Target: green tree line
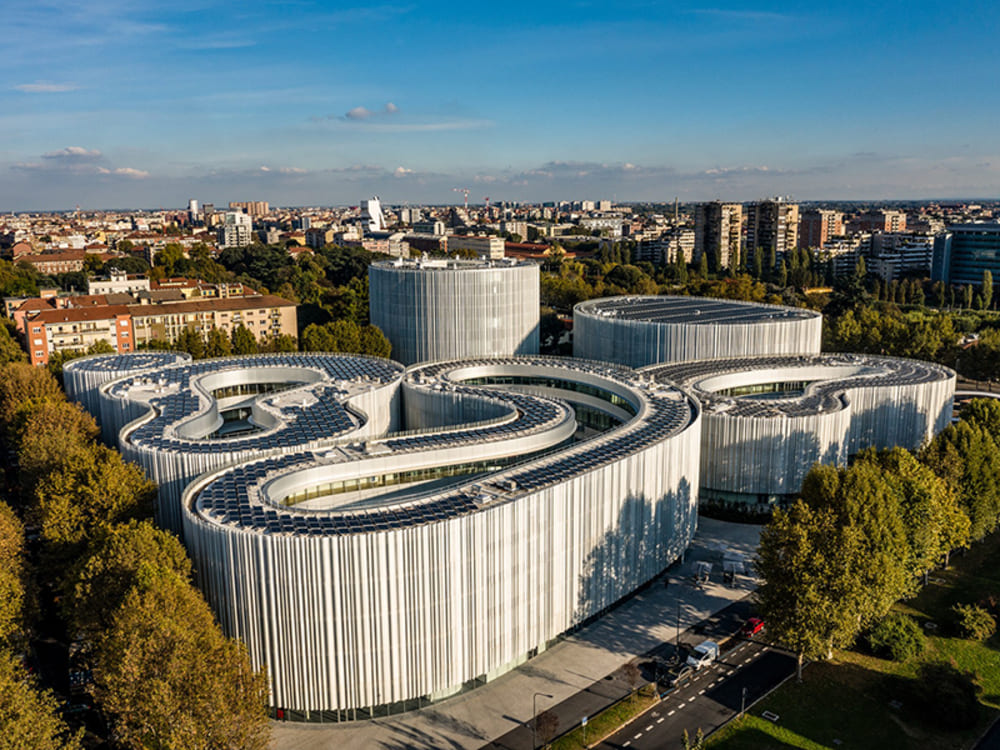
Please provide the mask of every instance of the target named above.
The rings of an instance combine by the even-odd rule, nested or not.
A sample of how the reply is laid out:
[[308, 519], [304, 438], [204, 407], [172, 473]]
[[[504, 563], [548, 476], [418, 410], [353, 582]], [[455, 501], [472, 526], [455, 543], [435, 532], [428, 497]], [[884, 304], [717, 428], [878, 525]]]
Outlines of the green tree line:
[[[0, 366], [0, 437], [13, 460], [6, 469], [5, 484], [11, 489], [0, 506], [0, 698], [0, 746], [37, 749], [81, 748], [81, 732], [72, 732], [60, 716], [55, 694], [42, 688], [22, 663], [31, 639], [43, 627], [81, 645], [83, 663], [93, 674], [92, 694], [118, 745], [127, 748], [266, 748], [268, 741], [265, 674], [252, 670], [244, 645], [224, 636], [191, 578], [191, 563], [177, 538], [151, 524], [156, 488], [137, 467], [98, 442], [96, 422], [76, 404], [68, 402], [50, 371], [29, 366], [13, 351]], [[25, 525], [37, 529], [38, 541], [29, 554], [25, 541]], [[39, 612], [51, 612], [58, 622], [39, 620]]]
[[860, 634], [883, 618], [896, 601], [913, 595], [929, 570], [948, 562], [949, 554], [994, 532], [1000, 523], [1000, 402], [976, 399], [965, 411], [963, 420], [941, 432], [916, 455], [901, 448], [862, 451], [848, 468], [816, 465], [805, 478], [800, 497], [787, 509], [777, 509], [762, 532], [756, 563], [762, 582], [756, 595], [771, 636], [798, 653], [800, 668], [803, 658], [827, 658], [834, 648], [849, 648]]

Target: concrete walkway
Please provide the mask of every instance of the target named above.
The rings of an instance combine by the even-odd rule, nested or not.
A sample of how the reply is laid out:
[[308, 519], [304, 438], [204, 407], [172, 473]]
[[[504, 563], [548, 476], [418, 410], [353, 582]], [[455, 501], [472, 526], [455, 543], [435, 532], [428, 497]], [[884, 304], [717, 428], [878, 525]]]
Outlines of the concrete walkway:
[[562, 641], [519, 668], [476, 690], [406, 714], [368, 721], [339, 724], [273, 723], [273, 747], [288, 750], [375, 748], [394, 750], [405, 748], [479, 748], [530, 721], [533, 693], [551, 694], [553, 699], [538, 698], [539, 711], [591, 688], [629, 660], [675, 637], [678, 599], [680, 603], [681, 631], [708, 617], [751, 592], [756, 582], [740, 575], [732, 586], [721, 584], [721, 553], [727, 547], [751, 556], [759, 539], [760, 527], [699, 518], [699, 530], [683, 562], [675, 565], [669, 573], [671, 579], [690, 578], [696, 561], [708, 560], [715, 563], [711, 581], [701, 589], [688, 585], [652, 585], [599, 620]]

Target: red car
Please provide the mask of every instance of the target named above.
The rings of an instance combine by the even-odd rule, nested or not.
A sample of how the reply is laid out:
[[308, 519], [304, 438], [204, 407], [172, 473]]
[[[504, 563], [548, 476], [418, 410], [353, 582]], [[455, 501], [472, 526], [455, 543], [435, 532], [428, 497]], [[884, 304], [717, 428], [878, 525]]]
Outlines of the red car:
[[741, 630], [741, 635], [746, 638], [752, 638], [763, 630], [764, 626], [764, 622], [761, 618], [751, 617], [746, 620]]

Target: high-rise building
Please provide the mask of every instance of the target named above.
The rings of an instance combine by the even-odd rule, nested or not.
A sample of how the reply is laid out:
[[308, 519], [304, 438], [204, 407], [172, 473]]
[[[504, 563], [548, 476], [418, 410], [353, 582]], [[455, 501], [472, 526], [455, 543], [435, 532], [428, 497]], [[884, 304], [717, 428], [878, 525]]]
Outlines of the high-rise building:
[[362, 221], [366, 226], [367, 231], [372, 232], [381, 232], [386, 230], [387, 224], [381, 208], [380, 199], [376, 196], [361, 202], [362, 216]]
[[708, 253], [709, 267], [714, 270], [728, 267], [738, 259], [742, 225], [742, 208], [740, 204], [723, 203], [717, 201], [697, 205], [695, 213], [693, 260], [699, 263], [703, 254]]
[[218, 243], [222, 248], [237, 247], [243, 247], [252, 243], [252, 221], [250, 215], [239, 211], [230, 211], [225, 214], [221, 225], [218, 230]]
[[830, 237], [844, 235], [843, 214], [838, 211], [814, 208], [805, 210], [801, 215], [799, 227], [798, 246], [804, 248], [822, 249]]
[[781, 258], [785, 252], [798, 246], [799, 205], [788, 202], [786, 198], [777, 197], [748, 205], [747, 213], [746, 247], [750, 258], [758, 249], [765, 251], [774, 250], [777, 258]]
[[269, 203], [265, 201], [249, 201], [245, 202], [230, 202], [228, 207], [232, 210], [241, 210], [252, 217], [263, 216], [269, 214]]
[[902, 211], [881, 209], [862, 214], [850, 220], [848, 227], [850, 232], [904, 232], [906, 228], [906, 214]]
[[1000, 278], [1000, 223], [982, 224], [962, 224], [950, 226], [947, 232], [938, 235], [935, 241], [932, 274], [932, 279], [945, 281], [951, 284], [969, 284], [979, 286], [982, 282], [983, 272], [989, 270], [995, 279]]

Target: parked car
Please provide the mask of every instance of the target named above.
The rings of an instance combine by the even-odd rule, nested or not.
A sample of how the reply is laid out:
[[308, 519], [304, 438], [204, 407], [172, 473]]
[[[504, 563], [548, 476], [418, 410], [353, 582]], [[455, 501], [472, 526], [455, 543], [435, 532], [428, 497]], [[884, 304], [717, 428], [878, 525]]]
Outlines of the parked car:
[[706, 640], [696, 646], [688, 656], [686, 664], [696, 670], [699, 670], [715, 661], [719, 658], [720, 649], [718, 644], [712, 641]]
[[746, 638], [752, 638], [763, 630], [764, 626], [764, 622], [761, 618], [755, 617], [751, 617], [746, 620], [741, 629], [741, 635]]

